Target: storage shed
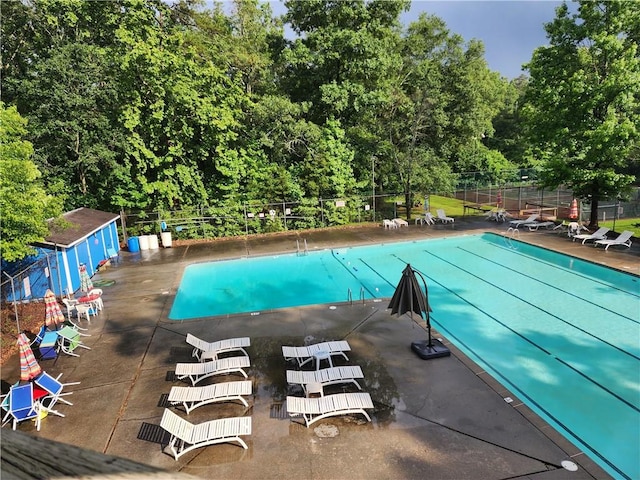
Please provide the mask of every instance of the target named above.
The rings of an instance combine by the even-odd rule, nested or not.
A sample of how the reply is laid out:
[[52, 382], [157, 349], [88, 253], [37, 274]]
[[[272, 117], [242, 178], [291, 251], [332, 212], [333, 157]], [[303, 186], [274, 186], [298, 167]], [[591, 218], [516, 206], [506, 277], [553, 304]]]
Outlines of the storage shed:
[[34, 244], [39, 254], [16, 263], [3, 265], [3, 269], [6, 273], [5, 277], [11, 277], [11, 282], [3, 282], [3, 300], [24, 300], [41, 298], [50, 287], [57, 296], [72, 295], [80, 286], [79, 266], [85, 263], [89, 275], [93, 276], [101, 262], [117, 255], [120, 250], [117, 223], [120, 215], [87, 208], [80, 208], [61, 215], [65, 222], [50, 224], [50, 233], [42, 243]]

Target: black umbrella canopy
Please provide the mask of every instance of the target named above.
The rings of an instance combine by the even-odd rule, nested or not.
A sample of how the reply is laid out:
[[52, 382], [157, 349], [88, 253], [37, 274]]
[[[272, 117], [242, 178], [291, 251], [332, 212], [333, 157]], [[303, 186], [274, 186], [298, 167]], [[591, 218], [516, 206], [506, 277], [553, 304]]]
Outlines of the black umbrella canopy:
[[[406, 267], [402, 272], [402, 276], [390, 301], [388, 308], [390, 308], [392, 314], [402, 315], [408, 312], [412, 314], [416, 313], [426, 320], [426, 324], [428, 335], [428, 341], [414, 342], [411, 345], [412, 350], [423, 359], [428, 359], [442, 357], [450, 355], [449, 349], [442, 344], [439, 340], [432, 338], [431, 333], [430, 313], [432, 310], [429, 304], [427, 287], [423, 277], [410, 266], [408, 263]], [[424, 286], [424, 294], [416, 277], [416, 273], [421, 276]]]
[[401, 278], [391, 299], [388, 308], [390, 308], [392, 314], [402, 315], [408, 312], [415, 313], [428, 320], [431, 309], [428, 302], [426, 288], [424, 294], [419, 284], [414, 271], [409, 263], [403, 271]]

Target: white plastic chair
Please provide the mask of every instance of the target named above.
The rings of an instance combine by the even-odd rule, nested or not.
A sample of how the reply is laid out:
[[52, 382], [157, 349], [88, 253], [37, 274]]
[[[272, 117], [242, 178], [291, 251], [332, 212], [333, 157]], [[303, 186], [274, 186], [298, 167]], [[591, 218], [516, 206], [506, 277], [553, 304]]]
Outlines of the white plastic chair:
[[393, 229], [398, 228], [398, 224], [388, 219], [384, 219], [383, 221], [383, 225], [385, 229]]
[[71, 313], [77, 312], [76, 311], [76, 307], [79, 303], [76, 299], [72, 299], [64, 298], [62, 300], [66, 308], [68, 320], [71, 321]]
[[98, 297], [90, 303], [95, 307], [96, 311], [102, 311], [103, 309], [103, 303], [102, 298], [101, 298], [103, 293], [102, 289], [98, 288], [94, 288], [88, 292], [88, 296], [97, 295], [98, 295]]
[[89, 324], [91, 321], [91, 317], [90, 319], [91, 314], [92, 304], [78, 303], [75, 307], [76, 312], [78, 321], [80, 321], [81, 317], [85, 317]]

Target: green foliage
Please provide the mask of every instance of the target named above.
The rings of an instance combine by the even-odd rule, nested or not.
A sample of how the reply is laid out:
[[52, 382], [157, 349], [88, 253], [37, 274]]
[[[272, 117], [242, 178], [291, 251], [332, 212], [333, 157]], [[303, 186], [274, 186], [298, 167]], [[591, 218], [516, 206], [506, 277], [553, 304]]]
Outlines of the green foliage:
[[528, 77], [521, 75], [506, 86], [505, 93], [505, 104], [501, 110], [493, 119], [494, 134], [486, 138], [485, 145], [491, 149], [501, 152], [511, 164], [521, 167], [533, 167], [536, 161], [527, 154], [529, 145], [523, 131], [523, 122], [521, 116], [521, 110], [528, 85]]
[[48, 232], [47, 219], [61, 214], [61, 203], [58, 199], [47, 194], [41, 183], [41, 173], [31, 159], [33, 148], [31, 144], [23, 139], [26, 134], [26, 120], [19, 115], [15, 107], [7, 107], [0, 101], [0, 213], [2, 220], [0, 224], [0, 258], [6, 261], [15, 261], [36, 253], [31, 244], [43, 241]]
[[302, 183], [306, 185], [306, 192], [307, 196], [319, 198], [339, 198], [351, 193], [355, 185], [353, 174], [351, 168], [351, 162], [353, 158], [353, 153], [345, 143], [345, 134], [338, 121], [333, 119], [327, 121], [325, 126], [316, 132], [317, 137], [313, 143], [314, 148], [307, 150], [305, 158], [299, 167], [299, 176]]
[[545, 25], [551, 45], [537, 49], [528, 67], [531, 73], [525, 112], [528, 124], [528, 133], [537, 154], [545, 161], [543, 175], [544, 185], [553, 187], [564, 183], [573, 189], [575, 195], [592, 202], [591, 225], [597, 225], [597, 206], [600, 201], [623, 194], [636, 179], [625, 171], [640, 137], [640, 60], [637, 38], [640, 21], [634, 2], [612, 1], [579, 1], [577, 14], [570, 14], [567, 5], [559, 6], [555, 21]]
[[[364, 212], [356, 199], [372, 191], [402, 191], [408, 203], [416, 195], [452, 191], [460, 169], [489, 169], [497, 178], [520, 149], [520, 133], [511, 121], [522, 93], [487, 68], [481, 43], [452, 34], [440, 18], [424, 16], [403, 32], [398, 18], [410, 6], [409, 0], [290, 1], [285, 19], [273, 18], [269, 4], [255, 0], [235, 0], [224, 5], [196, 0], [116, 0], [105, 2], [74, 0], [39, 0], [31, 2], [3, 2], [2, 55], [3, 96], [30, 122], [26, 137], [34, 146], [33, 158], [47, 190], [66, 199], [68, 209], [86, 206], [114, 211], [119, 209], [157, 211], [193, 210], [202, 214], [202, 221], [174, 233], [177, 237], [220, 236], [285, 229], [280, 213], [275, 219], [246, 218], [243, 208], [228, 205], [261, 204], [296, 202], [300, 205], [285, 227], [311, 228], [329, 223], [348, 224]], [[502, 134], [492, 145], [492, 118], [504, 112]], [[284, 37], [283, 19], [301, 36], [291, 41]], [[156, 233], [157, 224], [143, 223], [131, 228]], [[335, 200], [345, 200], [345, 207], [335, 207]]]

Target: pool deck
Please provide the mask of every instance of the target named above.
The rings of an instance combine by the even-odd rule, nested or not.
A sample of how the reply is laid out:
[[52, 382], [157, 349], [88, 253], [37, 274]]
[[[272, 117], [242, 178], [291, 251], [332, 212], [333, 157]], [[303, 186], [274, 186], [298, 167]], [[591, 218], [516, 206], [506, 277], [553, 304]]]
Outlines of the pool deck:
[[[504, 234], [508, 226], [468, 217], [457, 219], [454, 226], [413, 226], [392, 230], [368, 226], [230, 239], [138, 253], [120, 252], [121, 262], [94, 276], [93, 281], [114, 281], [114, 285], [102, 287], [105, 310], [92, 319], [85, 342], [92, 350], [79, 350], [79, 357], [64, 356], [40, 362], [43, 369], [67, 382], [82, 382], [70, 387], [73, 406], [59, 405], [66, 418], [48, 415], [38, 433], [32, 422], [22, 422], [18, 431], [142, 463], [167, 472], [179, 472], [203, 478], [286, 479], [485, 479], [574, 480], [611, 478], [604, 471], [529, 410], [514, 396], [446, 341], [453, 355], [424, 362], [409, 349], [411, 342], [426, 339], [425, 329], [406, 318], [391, 317], [386, 303], [370, 301], [277, 310], [180, 322], [167, 319], [184, 268], [191, 263], [222, 259], [296, 252], [296, 239], [312, 250], [493, 231]], [[214, 445], [189, 452], [177, 461], [162, 451], [159, 425], [165, 399], [172, 385], [187, 385], [171, 379], [176, 363], [192, 361], [184, 338], [188, 332], [207, 340], [244, 336], [251, 337], [249, 378], [254, 386], [248, 409], [238, 402], [203, 406], [187, 416], [194, 423], [222, 417], [250, 415], [252, 419], [252, 435], [245, 437], [248, 449], [229, 444]], [[360, 365], [364, 373], [363, 390], [370, 393], [375, 407], [370, 424], [362, 416], [331, 417], [307, 428], [287, 417], [282, 407], [287, 391], [281, 345], [302, 345], [305, 341], [346, 340], [350, 343], [349, 362], [337, 359], [336, 364]], [[525, 241], [636, 274], [640, 273], [640, 247], [603, 249], [572, 242], [563, 234], [548, 231], [524, 232], [519, 237]], [[2, 369], [2, 381], [13, 383], [20, 377], [18, 356]], [[560, 466], [565, 459], [579, 465], [574, 473]], [[216, 381], [243, 379], [234, 375]]]

